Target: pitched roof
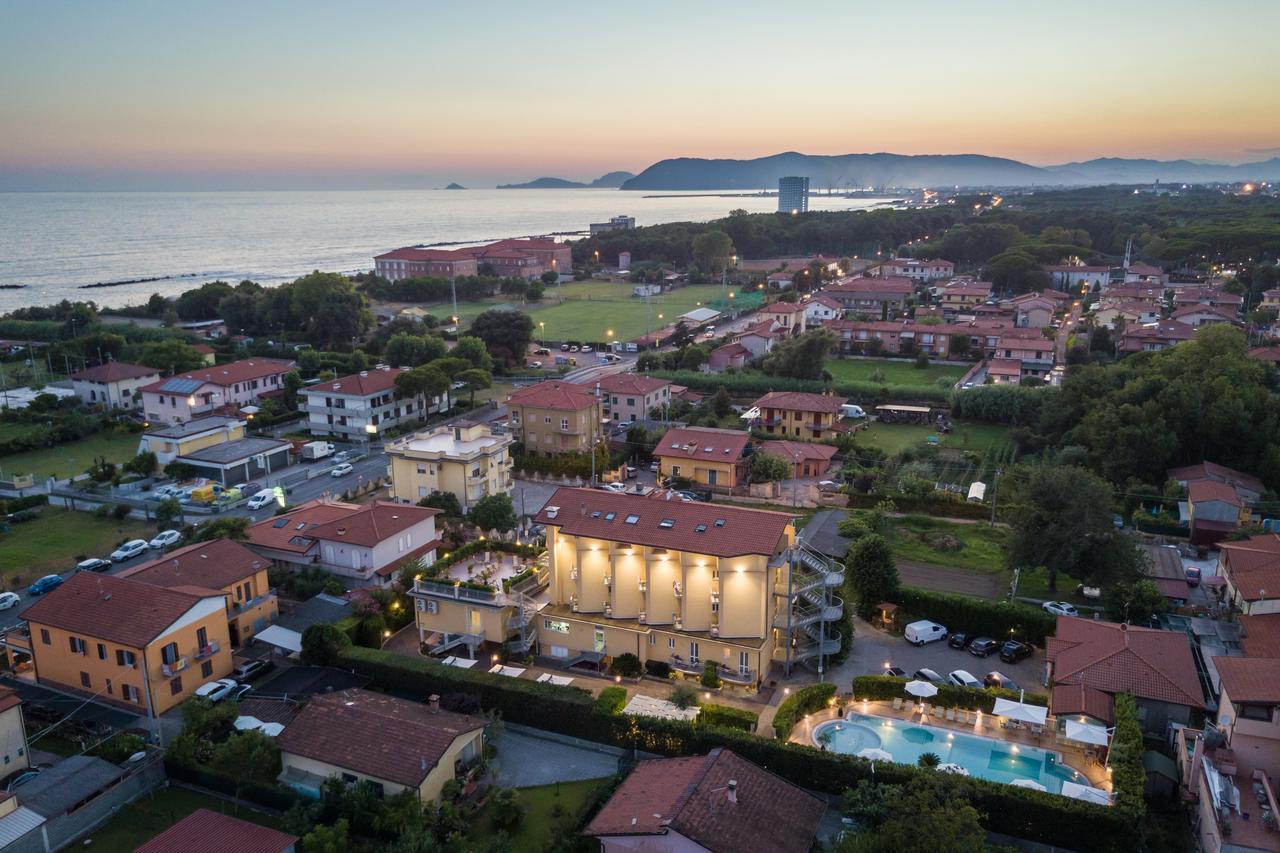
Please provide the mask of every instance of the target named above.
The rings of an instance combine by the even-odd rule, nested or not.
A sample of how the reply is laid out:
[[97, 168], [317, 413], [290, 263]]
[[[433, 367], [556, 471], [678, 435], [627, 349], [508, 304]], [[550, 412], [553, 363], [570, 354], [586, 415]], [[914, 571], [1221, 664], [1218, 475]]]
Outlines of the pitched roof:
[[811, 794], [725, 749], [718, 747], [705, 756], [659, 759], [640, 762], [584, 830], [586, 836], [661, 835], [672, 829], [711, 851], [765, 850], [780, 853], [805, 853], [811, 849], [825, 805]]
[[1202, 314], [1207, 314], [1221, 317], [1225, 320], [1233, 322], [1237, 320], [1238, 316], [1236, 311], [1221, 305], [1195, 303], [1178, 308], [1171, 315], [1173, 319], [1179, 320], [1184, 317]]
[[1280, 704], [1280, 659], [1248, 657], [1214, 657], [1214, 663], [1224, 689], [1234, 702], [1255, 702]]
[[1209, 501], [1221, 501], [1239, 507], [1242, 503], [1235, 488], [1225, 483], [1207, 479], [1190, 481], [1187, 487], [1189, 500], [1195, 503]]
[[700, 459], [711, 461], [734, 462], [741, 458], [750, 440], [750, 434], [741, 431], [700, 427], [676, 427], [668, 430], [654, 448], [653, 455], [661, 457], [687, 459]]
[[915, 292], [915, 282], [908, 278], [888, 276], [871, 278], [860, 276], [837, 281], [826, 286], [822, 291], [825, 295], [840, 294], [869, 294], [899, 296], [909, 295]]
[[558, 527], [565, 534], [724, 557], [748, 555], [772, 555], [777, 551], [791, 521], [790, 516], [780, 513], [708, 503], [655, 499], [594, 489], [559, 488], [536, 517], [538, 523]]
[[282, 751], [406, 786], [418, 787], [458, 737], [484, 728], [484, 720], [435, 708], [427, 705], [360, 689], [349, 689], [339, 692], [314, 696], [276, 740]]
[[910, 267], [921, 266], [954, 267], [954, 262], [943, 259], [896, 258], [883, 262], [884, 266]]
[[1280, 614], [1242, 615], [1238, 617], [1242, 649], [1247, 657], [1280, 658]]
[[736, 341], [717, 348], [711, 352], [713, 356], [719, 352], [723, 357], [730, 358], [738, 356], [744, 356], [749, 357], [753, 355], [752, 351]]
[[1114, 722], [1113, 699], [1111, 695], [1095, 688], [1078, 684], [1056, 684], [1052, 690], [1051, 706], [1055, 715], [1083, 714], [1107, 722]]
[[556, 380], [548, 380], [515, 391], [507, 399], [508, 405], [516, 405], [555, 410], [578, 411], [590, 407], [598, 402], [597, 397], [581, 386]]
[[282, 515], [266, 519], [251, 526], [248, 531], [248, 543], [253, 546], [299, 553], [304, 553], [314, 547], [316, 542], [310, 531], [333, 520], [345, 517], [359, 509], [358, 505], [334, 501], [313, 500], [300, 505]]
[[299, 838], [270, 828], [206, 809], [200, 808], [135, 849], [134, 853], [187, 853], [197, 849], [204, 853], [282, 853], [297, 843]]
[[769, 314], [769, 313], [789, 315], [799, 313], [804, 311], [804, 306], [798, 303], [786, 302], [776, 302], [765, 306], [760, 309], [759, 313]]
[[1218, 480], [1259, 494], [1265, 489], [1262, 481], [1256, 476], [1208, 461], [1197, 464], [1170, 469], [1166, 472], [1168, 477], [1180, 482], [1189, 482], [1199, 479], [1209, 479]]
[[794, 411], [804, 411], [824, 413], [840, 412], [845, 399], [837, 396], [804, 392], [771, 391], [755, 401], [754, 406]]
[[806, 306], [815, 304], [819, 304], [835, 311], [843, 311], [843, 305], [837, 300], [824, 294], [820, 293], [806, 303]]
[[1248, 352], [1249, 357], [1257, 359], [1269, 361], [1273, 363], [1280, 364], [1280, 346], [1261, 346], [1251, 348]]
[[[655, 378], [632, 373], [618, 373], [599, 378], [598, 385], [602, 391], [610, 393], [645, 395], [650, 394], [672, 384], [669, 380]], [[582, 383], [583, 388], [593, 388], [597, 383], [593, 382]]]
[[1042, 268], [1049, 272], [1093, 273], [1109, 272], [1111, 267], [1105, 266], [1065, 265], [1046, 265]]
[[349, 513], [309, 529], [307, 535], [315, 539], [339, 541], [369, 547], [374, 546], [393, 537], [415, 525], [441, 513], [440, 509], [382, 501], [376, 501], [357, 508]]
[[224, 387], [287, 372], [294, 367], [295, 362], [283, 359], [255, 358], [205, 368], [175, 375], [143, 387], [141, 391], [186, 394], [196, 390], [203, 384], [212, 384]]
[[345, 376], [313, 385], [300, 390], [305, 395], [337, 395], [366, 397], [387, 392], [395, 388], [395, 378], [402, 373], [403, 369], [387, 367], [375, 369]]
[[830, 461], [838, 450], [835, 446], [816, 443], [785, 440], [765, 441], [759, 445], [760, 452], [780, 457], [790, 462], [803, 461], [814, 461], [823, 462]]
[[988, 373], [999, 375], [1021, 375], [1021, 360], [1012, 358], [992, 358], [987, 361]]
[[1082, 684], [1108, 693], [1131, 692], [1138, 697], [1198, 708], [1204, 708], [1204, 699], [1186, 634], [1122, 625], [1117, 623], [1064, 616], [1058, 616], [1056, 636], [1047, 639], [1047, 658], [1053, 665], [1054, 684]]
[[22, 700], [15, 689], [11, 687], [0, 687], [0, 713], [9, 710], [22, 704]]
[[1280, 589], [1280, 536], [1271, 532], [1237, 541], [1218, 542], [1222, 571], [1244, 601], [1257, 601], [1265, 599], [1267, 590], [1271, 590], [1272, 598]]
[[79, 571], [59, 587], [39, 600], [24, 613], [24, 618], [30, 623], [59, 628], [81, 635], [110, 641], [134, 648], [142, 648], [202, 600], [201, 596], [155, 586], [139, 580]]
[[267, 567], [267, 561], [244, 546], [229, 539], [220, 539], [192, 544], [169, 552], [161, 558], [140, 564], [118, 574], [117, 577], [126, 577], [156, 586], [171, 588], [190, 587], [219, 590], [248, 578]]
[[459, 250], [425, 249], [420, 248], [404, 247], [376, 256], [373, 260], [440, 261], [468, 261], [473, 258], [469, 253]]
[[129, 379], [136, 379], [146, 377], [157, 377], [161, 374], [158, 369], [147, 366], [114, 361], [88, 368], [69, 375], [71, 379], [104, 384]]

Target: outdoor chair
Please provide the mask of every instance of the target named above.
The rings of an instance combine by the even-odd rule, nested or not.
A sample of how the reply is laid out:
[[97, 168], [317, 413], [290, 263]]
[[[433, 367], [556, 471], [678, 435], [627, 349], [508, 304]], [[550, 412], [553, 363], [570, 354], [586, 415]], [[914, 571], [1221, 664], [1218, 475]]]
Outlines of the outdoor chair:
[[946, 719], [949, 721], [956, 721], [956, 710], [948, 708], [946, 712]]
[[903, 700], [899, 697], [894, 697], [892, 705], [894, 711], [898, 711], [902, 710], [903, 704]]
[[939, 707], [935, 706], [933, 710], [933, 715], [936, 720], [942, 720], [944, 716], [943, 709]]

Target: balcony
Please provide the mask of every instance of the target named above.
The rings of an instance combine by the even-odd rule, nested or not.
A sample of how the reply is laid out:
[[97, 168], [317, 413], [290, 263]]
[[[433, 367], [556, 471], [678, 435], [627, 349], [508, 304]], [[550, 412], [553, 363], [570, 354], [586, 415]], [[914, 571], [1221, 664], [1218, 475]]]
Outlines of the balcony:
[[216, 639], [204, 646], [196, 649], [192, 653], [191, 657], [198, 661], [207, 659], [217, 654], [220, 650], [220, 644]]
[[674, 670], [688, 674], [699, 675], [703, 673], [703, 664], [701, 659], [696, 658], [686, 659], [678, 655], [671, 655], [668, 660], [669, 666]]
[[178, 659], [172, 663], [161, 664], [161, 673], [166, 677], [171, 677], [185, 670], [189, 667], [189, 661], [186, 657]]
[[415, 580], [413, 594], [447, 598], [456, 600], [487, 604], [495, 604], [499, 603], [497, 591], [491, 590], [485, 590], [462, 586], [460, 583], [444, 583], [420, 579]]
[[673, 585], [673, 591], [675, 599], [681, 599], [683, 596], [683, 591], [681, 585], [678, 581], [674, 581], [672, 585]]
[[276, 597], [276, 590], [272, 589], [268, 592], [243, 602], [233, 603], [232, 608], [233, 615], [238, 615], [255, 608]]

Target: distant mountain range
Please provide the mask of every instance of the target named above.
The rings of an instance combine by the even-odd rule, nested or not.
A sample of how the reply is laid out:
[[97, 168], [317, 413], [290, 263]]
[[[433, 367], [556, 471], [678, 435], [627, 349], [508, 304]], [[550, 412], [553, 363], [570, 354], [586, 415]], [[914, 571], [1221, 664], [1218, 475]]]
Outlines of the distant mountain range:
[[525, 183], [500, 185], [496, 189], [557, 189], [580, 188], [621, 188], [625, 182], [636, 177], [633, 173], [622, 171], [612, 171], [588, 183], [553, 177], [541, 177]]
[[775, 189], [779, 176], [809, 176], [811, 189], [877, 187], [943, 187], [1082, 186], [1121, 183], [1198, 183], [1280, 179], [1280, 158], [1238, 165], [1199, 162], [1109, 158], [1041, 167], [1010, 159], [980, 155], [902, 155], [885, 153], [826, 156], [790, 152], [749, 160], [679, 158], [660, 161], [620, 185], [623, 190], [748, 190]]

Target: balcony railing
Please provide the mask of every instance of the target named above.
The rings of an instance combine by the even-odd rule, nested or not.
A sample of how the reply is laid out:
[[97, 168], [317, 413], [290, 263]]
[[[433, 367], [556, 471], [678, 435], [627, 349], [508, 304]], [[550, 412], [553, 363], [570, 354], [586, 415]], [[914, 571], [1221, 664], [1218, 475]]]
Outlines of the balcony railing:
[[169, 677], [173, 676], [187, 669], [189, 665], [188, 659], [184, 657], [178, 659], [172, 663], [161, 664], [161, 671], [164, 676]]
[[239, 614], [257, 607], [270, 599], [275, 597], [276, 593], [276, 589], [272, 589], [265, 593], [255, 597], [246, 601], [234, 603], [232, 608], [233, 614]]
[[203, 660], [212, 657], [220, 651], [220, 644], [216, 639], [204, 646], [196, 648], [190, 656], [196, 660]]
[[415, 581], [413, 593], [417, 594], [490, 604], [499, 603], [499, 597], [497, 592], [493, 590], [481, 590], [463, 586], [459, 583], [455, 584], [420, 579]]

